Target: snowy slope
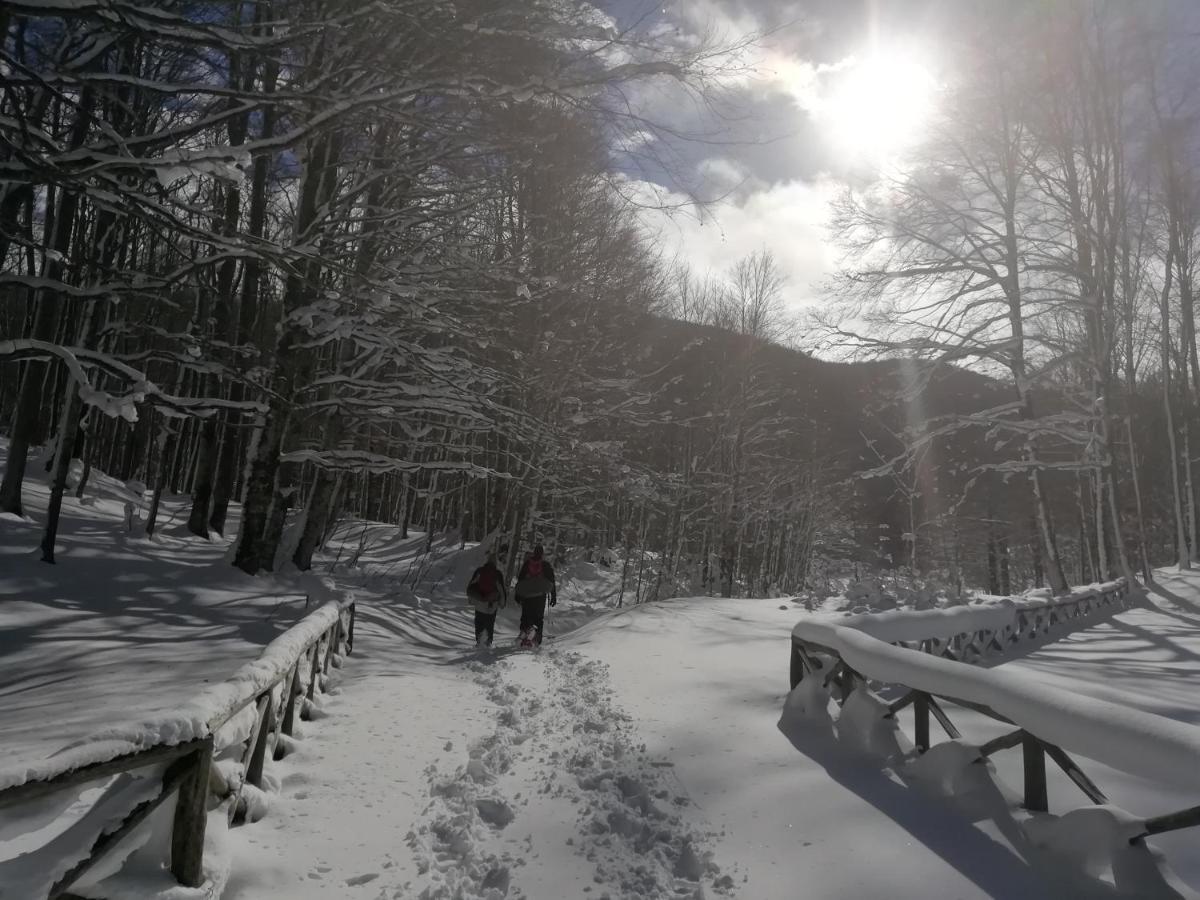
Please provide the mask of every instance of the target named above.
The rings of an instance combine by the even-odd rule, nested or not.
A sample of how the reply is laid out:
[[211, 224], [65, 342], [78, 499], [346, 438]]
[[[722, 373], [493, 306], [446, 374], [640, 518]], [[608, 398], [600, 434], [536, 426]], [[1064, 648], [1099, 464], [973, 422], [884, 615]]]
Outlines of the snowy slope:
[[223, 561], [224, 542], [209, 543], [181, 533], [186, 498], [167, 498], [159, 515], [159, 532], [152, 543], [124, 528], [125, 503], [132, 495], [123, 485], [94, 472], [83, 504], [71, 494], [64, 501], [56, 565], [42, 563], [37, 549], [49, 489], [36, 479], [26, 479], [26, 520], [0, 515], [0, 731], [6, 756], [44, 756], [91, 731], [172, 709], [206, 684], [226, 677], [304, 613], [304, 589], [282, 581], [249, 578]]

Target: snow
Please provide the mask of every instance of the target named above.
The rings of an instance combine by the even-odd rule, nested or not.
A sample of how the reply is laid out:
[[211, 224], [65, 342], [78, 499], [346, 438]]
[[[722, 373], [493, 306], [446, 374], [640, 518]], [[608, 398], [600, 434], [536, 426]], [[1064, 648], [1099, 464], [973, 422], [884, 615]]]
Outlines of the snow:
[[[1162, 571], [1146, 605], [1132, 608], [986, 671], [884, 645], [861, 634], [829, 635], [830, 620], [803, 623], [796, 631], [818, 636], [828, 646], [846, 637], [850, 664], [870, 675], [988, 705], [1069, 752], [1111, 800], [1110, 831], [1071, 842], [1074, 827], [1096, 829], [1105, 819], [1092, 812], [1081, 792], [1052, 763], [1048, 763], [1050, 810], [1068, 811], [1062, 816], [1038, 816], [1021, 823], [1036, 852], [1046, 851], [1061, 867], [1065, 861], [1137, 896], [1195, 896], [1173, 879], [1200, 886], [1199, 834], [1192, 828], [1153, 837], [1149, 851], [1129, 851], [1130, 823], [1200, 804], [1200, 786], [1194, 777], [1200, 707], [1194, 688], [1195, 661], [1200, 657], [1200, 574]], [[972, 762], [976, 746], [1013, 728], [950, 702], [943, 705], [965, 739], [936, 744], [925, 757], [905, 763], [905, 773], [962, 802], [965, 796], [993, 796], [988, 817], [1020, 800], [1004, 787], [1022, 785], [1021, 750], [1000, 751], [984, 767]], [[810, 679], [807, 697], [798, 690], [788, 702], [798, 715], [825, 715], [815, 679]], [[997, 778], [980, 784], [981, 772], [994, 770]], [[1160, 869], [1159, 854], [1165, 854], [1166, 871]]]
[[[860, 605], [866, 603], [873, 611], [844, 616], [835, 620], [838, 626], [852, 628], [885, 642], [914, 642], [929, 639], [946, 640], [961, 634], [979, 631], [1011, 633], [1018, 628], [1018, 613], [1023, 610], [1042, 609], [1057, 604], [1070, 603], [1123, 589], [1123, 582], [1113, 582], [1078, 587], [1062, 598], [1052, 598], [1040, 591], [1033, 591], [1018, 597], [996, 597], [981, 595], [970, 603], [931, 609], [883, 609], [884, 597], [858, 595], [848, 589], [845, 596]], [[802, 638], [810, 623], [800, 622], [794, 632]], [[835, 604], [839, 598], [826, 599], [825, 606]]]
[[[1090, 698], [1190, 726], [1200, 726], [1200, 700], [1195, 685], [1200, 662], [1200, 573], [1159, 570], [1148, 603], [1047, 645], [1022, 658], [1006, 663], [1004, 668], [1038, 681], [1046, 689], [1081, 698]], [[1090, 761], [1099, 757], [1096, 748], [1080, 750], [1081, 766], [1106, 793], [1113, 805], [1145, 817], [1200, 805], [1200, 785], [1194, 777], [1184, 786], [1158, 772], [1131, 773]], [[1154, 836], [1153, 843], [1164, 851], [1172, 867], [1189, 885], [1200, 886], [1200, 830], [1195, 828]], [[970, 714], [956, 713], [954, 719], [964, 729], [972, 722]], [[1071, 786], [1064, 786], [1065, 796], [1076, 790]]]
[[227, 735], [219, 731], [268, 687], [279, 681], [292, 667], [303, 651], [328, 630], [345, 608], [339, 603], [330, 601], [268, 645], [257, 659], [245, 664], [230, 677], [183, 701], [177, 710], [154, 717], [93, 731], [44, 759], [20, 760], [14, 765], [0, 766], [0, 790], [36, 780], [44, 780], [87, 765], [158, 746], [173, 746], [215, 735], [218, 750], [244, 739], [244, 729], [233, 723]]
[[838, 627], [851, 628], [884, 642], [917, 641], [928, 639], [947, 639], [968, 632], [984, 630], [1000, 631], [1016, 624], [1016, 606], [1011, 600], [982, 605], [923, 610], [899, 610], [851, 616], [837, 621]]
[[1053, 896], [1011, 847], [971, 828], [969, 819], [935, 799], [915, 795], [817, 729], [797, 730], [780, 708], [798, 702], [785, 692], [787, 636], [798, 607], [771, 601], [691, 599], [666, 601], [598, 614], [535, 654], [504, 649], [480, 653], [442, 644], [447, 618], [420, 619], [425, 608], [398, 603], [364, 604], [359, 633], [366, 657], [352, 656], [326, 718], [307, 725], [297, 753], [285, 758], [281, 792], [266, 820], [239, 830], [227, 898], [316, 898], [364, 885], [363, 897], [650, 897], [697, 896], [795, 897], [797, 883], [812, 897]]
[[204, 691], [193, 703], [203, 715], [207, 729], [215, 731], [235, 713], [253, 701], [264, 689], [280, 680], [293, 667], [304, 651], [320, 638], [344, 614], [349, 597], [344, 601], [330, 601], [306, 616], [303, 620], [266, 646], [259, 657], [243, 666], [228, 679]]
[[[69, 499], [59, 566], [51, 571], [29, 555], [37, 536], [29, 520], [0, 521], [1, 587], [21, 598], [0, 607], [6, 632], [0, 695], [7, 784], [134, 743], [202, 734], [275, 677], [353, 594], [358, 605], [354, 648], [257, 789], [241, 786], [249, 824], [228, 830], [224, 805], [210, 815], [204, 888], [181, 889], [161, 867], [170, 802], [76, 889], [83, 894], [130, 900], [378, 898], [739, 897], [1020, 897], [1108, 896], [1117, 884], [1139, 896], [1167, 896], [1155, 852], [1127, 845], [1139, 818], [1200, 801], [1184, 764], [1195, 757], [1200, 705], [1191, 684], [1200, 649], [1200, 577], [1183, 573], [1166, 580], [1152, 607], [1135, 609], [990, 670], [964, 666], [882, 643], [919, 621], [924, 629], [996, 628], [1018, 603], [994, 600], [930, 611], [861, 616], [813, 615], [806, 600], [684, 598], [617, 608], [621, 563], [561, 565], [560, 604], [548, 613], [548, 643], [537, 652], [515, 650], [516, 608], [501, 611], [495, 650], [476, 650], [463, 586], [483, 552], [448, 535], [432, 540], [368, 522], [340, 526], [321, 564], [333, 577], [246, 578], [220, 560], [226, 548], [179, 534], [183, 498], [168, 498], [161, 533], [153, 542], [124, 532], [125, 487], [98, 476], [87, 503]], [[1031, 720], [1035, 731], [1071, 750], [1111, 798], [1111, 806], [1086, 808], [1076, 788], [1051, 772], [1051, 807], [1065, 814], [1028, 817], [1005, 785], [1020, 784], [1018, 750], [980, 764], [976, 747], [1004, 728], [955, 706], [946, 707], [966, 735], [915, 756], [905, 720], [887, 717], [883, 701], [859, 691], [838, 711], [818, 678], [787, 692], [787, 653], [797, 619], [857, 665], [895, 679], [923, 679]], [[0, 814], [0, 897], [30, 897], [80, 854], [97, 825], [155, 786], [160, 766]], [[246, 707], [225, 726], [214, 774], [236, 791], [242, 777], [235, 742], [248, 734], [254, 709]], [[1190, 830], [1152, 840], [1186, 882], [1200, 884], [1196, 836]], [[31, 483], [30, 516], [39, 518], [46, 491]], [[310, 623], [280, 638], [307, 611]]]
[[[46, 842], [22, 856], [11, 858], [6, 854], [0, 854], [0, 899], [7, 900], [45, 896], [51, 887], [77, 863], [86, 858], [97, 833], [113, 829], [133, 806], [158, 794], [159, 782], [157, 778], [138, 777], [131, 774], [122, 774], [106, 787], [86, 815], [77, 818], [65, 829], [52, 829]], [[14, 813], [6, 809], [6, 818]]]
[[[1042, 680], [1006, 666], [985, 669], [890, 645], [858, 628], [825, 621], [798, 623], [793, 633], [796, 637], [836, 651], [854, 670], [869, 678], [985, 706], [1045, 740], [1132, 774], [1186, 786], [1195, 784], [1195, 760], [1200, 757], [1200, 728], [1099, 699], [1078, 696], [1075, 692], [1048, 689]], [[955, 610], [898, 614], [881, 632], [894, 639], [896, 620], [906, 615], [916, 618], [951, 618]]]
[[[216, 684], [256, 658], [265, 645], [304, 615], [310, 581], [250, 578], [224, 562], [225, 542], [207, 543], [183, 532], [187, 498], [165, 497], [153, 542], [123, 527], [129, 491], [119, 482], [93, 471], [83, 503], [70, 493], [65, 496], [55, 567], [41, 563], [37, 549], [48, 489], [30, 477], [25, 486], [26, 519], [0, 518], [0, 654], [0, 732], [4, 737], [5, 756], [0, 765], [8, 773], [23, 762], [42, 760], [85, 735], [107, 730], [131, 730], [145, 722], [181, 722], [204, 710], [178, 715], [182, 704], [195, 698], [206, 684]], [[0, 469], [5, 449], [0, 441]]]

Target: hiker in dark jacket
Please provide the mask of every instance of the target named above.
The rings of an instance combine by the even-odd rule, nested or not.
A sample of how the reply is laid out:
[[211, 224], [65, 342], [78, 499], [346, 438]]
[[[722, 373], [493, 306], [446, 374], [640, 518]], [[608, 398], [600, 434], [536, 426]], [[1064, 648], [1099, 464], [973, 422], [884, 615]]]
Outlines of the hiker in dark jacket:
[[556, 605], [557, 600], [554, 570], [548, 561], [544, 559], [544, 547], [538, 543], [531, 555], [524, 562], [518, 574], [514, 593], [522, 609], [520, 628], [522, 645], [540, 646], [542, 642], [547, 596], [551, 607]]
[[475, 634], [477, 646], [491, 646], [494, 638], [494, 630], [497, 613], [506, 603], [506, 593], [503, 575], [497, 567], [495, 553], [489, 553], [484, 564], [475, 570], [468, 583], [467, 595], [475, 610]]

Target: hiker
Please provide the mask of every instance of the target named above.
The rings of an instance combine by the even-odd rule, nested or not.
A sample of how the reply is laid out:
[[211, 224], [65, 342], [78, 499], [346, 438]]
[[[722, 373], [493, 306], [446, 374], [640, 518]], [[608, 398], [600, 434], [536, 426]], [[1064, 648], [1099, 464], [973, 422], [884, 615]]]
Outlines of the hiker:
[[532, 553], [524, 562], [518, 574], [514, 594], [521, 605], [520, 636], [522, 646], [540, 646], [542, 642], [547, 595], [551, 607], [555, 606], [557, 601], [554, 569], [544, 557], [544, 547], [537, 543]]
[[489, 553], [484, 564], [475, 570], [468, 583], [467, 595], [475, 610], [475, 637], [477, 646], [491, 646], [494, 639], [494, 632], [497, 613], [506, 603], [506, 594], [503, 576], [496, 564], [496, 557], [494, 553]]

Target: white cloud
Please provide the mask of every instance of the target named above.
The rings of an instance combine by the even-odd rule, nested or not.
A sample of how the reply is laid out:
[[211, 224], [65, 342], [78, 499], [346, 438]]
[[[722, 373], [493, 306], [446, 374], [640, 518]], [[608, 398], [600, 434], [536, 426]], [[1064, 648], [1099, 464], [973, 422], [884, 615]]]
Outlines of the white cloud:
[[709, 187], [715, 196], [722, 196], [737, 189], [746, 187], [750, 174], [745, 166], [725, 157], [711, 157], [701, 161], [697, 166], [697, 170], [705, 185]]
[[[838, 256], [828, 231], [830, 203], [839, 188], [832, 180], [813, 183], [794, 181], [751, 191], [700, 213], [686, 207], [672, 211], [651, 208], [642, 213], [648, 228], [657, 235], [664, 256], [676, 256], [690, 264], [696, 273], [720, 273], [747, 254], [763, 248], [771, 250], [788, 278], [787, 300], [796, 311], [821, 303], [820, 283], [835, 271]], [[680, 204], [684, 198], [674, 197]]]

